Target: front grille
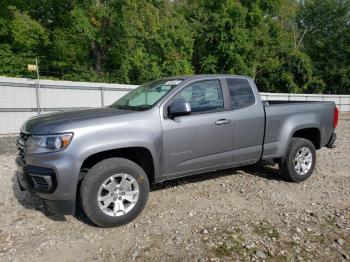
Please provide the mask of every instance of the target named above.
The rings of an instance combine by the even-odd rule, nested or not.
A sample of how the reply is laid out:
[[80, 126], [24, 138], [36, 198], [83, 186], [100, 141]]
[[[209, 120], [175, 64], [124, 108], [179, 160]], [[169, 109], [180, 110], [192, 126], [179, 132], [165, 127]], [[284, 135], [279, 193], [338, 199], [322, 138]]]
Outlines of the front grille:
[[20, 136], [17, 141], [18, 150], [18, 154], [25, 165], [24, 149], [24, 146], [26, 143], [30, 136], [30, 134], [21, 132], [20, 135]]
[[18, 147], [18, 154], [23, 162], [24, 162], [24, 151], [22, 147]]
[[22, 132], [20, 134], [20, 138], [21, 138], [26, 142], [30, 136], [30, 134]]
[[47, 190], [49, 189], [49, 185], [47, 181], [42, 177], [38, 176], [34, 176], [32, 175], [31, 177], [35, 187], [38, 189], [43, 190]]

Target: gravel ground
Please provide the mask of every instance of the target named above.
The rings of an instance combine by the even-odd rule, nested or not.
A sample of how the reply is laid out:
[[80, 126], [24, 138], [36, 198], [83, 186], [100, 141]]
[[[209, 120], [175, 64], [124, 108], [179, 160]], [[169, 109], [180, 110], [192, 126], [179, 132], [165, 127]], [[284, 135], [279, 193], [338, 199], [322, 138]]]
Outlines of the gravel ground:
[[0, 135], [0, 155], [3, 154], [11, 154], [16, 153], [17, 149], [16, 143], [17, 137], [14, 135], [10, 135], [6, 136], [4, 135]]
[[150, 194], [150, 199], [143, 213], [129, 225], [117, 228], [103, 229], [92, 226], [82, 215], [62, 217], [49, 211], [43, 206], [41, 201], [25, 192], [20, 192], [14, 177], [15, 167], [13, 154], [0, 154], [0, 261], [84, 261], [88, 260], [117, 261], [254, 261], [339, 261], [350, 260], [350, 121], [339, 121], [337, 148], [333, 150], [325, 149], [318, 151], [316, 169], [312, 177], [302, 183], [289, 183], [280, 179], [276, 167], [271, 165], [258, 165], [237, 169], [232, 169], [173, 181], [157, 186]]

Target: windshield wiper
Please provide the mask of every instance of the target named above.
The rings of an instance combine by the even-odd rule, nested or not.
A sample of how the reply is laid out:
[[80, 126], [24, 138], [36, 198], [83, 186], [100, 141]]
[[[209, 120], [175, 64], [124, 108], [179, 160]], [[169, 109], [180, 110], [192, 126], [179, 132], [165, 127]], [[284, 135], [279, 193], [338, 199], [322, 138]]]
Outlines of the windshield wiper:
[[123, 105], [112, 105], [110, 106], [116, 109], [129, 110], [131, 110], [132, 107], [131, 106]]
[[123, 105], [112, 105], [110, 106], [116, 109], [128, 110], [133, 111], [141, 111], [149, 109], [152, 106], [148, 105], [133, 106]]
[[151, 106], [149, 105], [141, 105], [139, 106], [135, 106], [131, 108], [136, 111], [141, 111], [149, 109]]

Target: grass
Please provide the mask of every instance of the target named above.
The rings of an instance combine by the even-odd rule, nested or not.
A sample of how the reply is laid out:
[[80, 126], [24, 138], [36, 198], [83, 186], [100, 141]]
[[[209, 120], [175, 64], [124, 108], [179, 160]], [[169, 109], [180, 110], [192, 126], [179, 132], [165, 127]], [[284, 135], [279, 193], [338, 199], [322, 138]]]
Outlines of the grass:
[[224, 235], [223, 238], [222, 243], [219, 244], [215, 249], [216, 254], [219, 256], [229, 256], [233, 254], [242, 254], [245, 250], [243, 246], [244, 239], [242, 236], [234, 234], [230, 233], [232, 234]]
[[270, 225], [262, 225], [260, 226], [255, 228], [254, 231], [256, 234], [261, 235], [265, 235], [271, 238], [279, 239], [280, 235], [277, 229], [274, 227]]

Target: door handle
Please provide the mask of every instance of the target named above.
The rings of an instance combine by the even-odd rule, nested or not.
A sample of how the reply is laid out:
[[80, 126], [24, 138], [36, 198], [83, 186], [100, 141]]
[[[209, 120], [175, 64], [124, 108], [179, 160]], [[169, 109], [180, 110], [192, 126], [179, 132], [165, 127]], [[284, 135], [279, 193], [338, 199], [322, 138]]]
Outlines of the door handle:
[[228, 119], [220, 119], [216, 121], [215, 124], [217, 125], [221, 125], [230, 123], [230, 120]]

